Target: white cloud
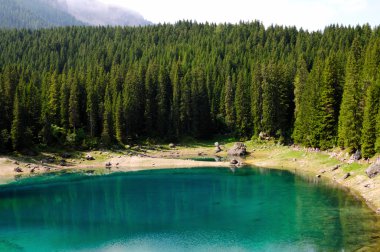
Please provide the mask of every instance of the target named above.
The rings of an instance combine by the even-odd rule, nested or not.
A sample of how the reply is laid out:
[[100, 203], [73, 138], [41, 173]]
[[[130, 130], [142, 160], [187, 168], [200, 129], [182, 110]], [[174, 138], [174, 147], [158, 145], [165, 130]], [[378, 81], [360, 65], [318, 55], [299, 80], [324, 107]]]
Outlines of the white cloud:
[[274, 24], [287, 25], [293, 25], [311, 30], [323, 29], [327, 25], [334, 23], [355, 25], [359, 23], [363, 23], [370, 22], [374, 26], [378, 24], [380, 19], [377, 14], [380, 10], [380, 4], [375, 0], [260, 0], [185, 0], [100, 0], [106, 3], [120, 5], [136, 11], [140, 13], [147, 19], [155, 23], [159, 23], [168, 22], [173, 23], [179, 20], [187, 19], [196, 20], [201, 23], [206, 21], [220, 23], [228, 22], [235, 23], [241, 21], [260, 20], [266, 25]]

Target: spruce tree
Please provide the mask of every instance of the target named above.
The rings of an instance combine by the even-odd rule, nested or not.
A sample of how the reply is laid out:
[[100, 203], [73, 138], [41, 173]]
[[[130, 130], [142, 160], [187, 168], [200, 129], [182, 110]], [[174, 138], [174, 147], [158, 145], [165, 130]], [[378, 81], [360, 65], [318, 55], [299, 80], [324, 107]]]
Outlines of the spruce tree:
[[275, 135], [278, 128], [277, 108], [278, 98], [278, 87], [276, 87], [276, 67], [273, 63], [269, 63], [263, 70], [263, 77], [262, 88], [263, 92], [262, 97], [263, 101], [262, 106], [262, 128], [264, 132], [272, 136]]
[[262, 129], [261, 123], [262, 119], [262, 86], [261, 65], [259, 64], [254, 66], [253, 67], [252, 74], [251, 95], [251, 109], [253, 125], [253, 135], [258, 136]]
[[341, 106], [340, 111], [338, 131], [338, 143], [340, 147], [348, 148], [352, 151], [358, 150], [360, 148], [362, 123], [361, 98], [361, 93], [362, 89], [360, 84], [361, 64], [362, 63], [361, 56], [361, 47], [358, 38], [355, 38], [351, 47], [347, 62], [345, 82]]
[[157, 107], [157, 90], [158, 82], [157, 84], [158, 78], [158, 68], [156, 64], [152, 63], [148, 65], [147, 71], [145, 77], [145, 108], [144, 115], [145, 121], [144, 119], [145, 125], [145, 133], [150, 134], [154, 133], [155, 129], [156, 129], [157, 119], [157, 112], [158, 114]]
[[66, 129], [70, 128], [69, 127], [69, 108], [68, 103], [69, 105], [70, 92], [67, 82], [66, 75], [63, 76], [66, 76], [62, 79], [62, 83], [60, 91], [60, 125]]
[[227, 127], [231, 130], [234, 128], [235, 120], [234, 97], [235, 95], [233, 83], [232, 84], [231, 76], [227, 76], [226, 80], [225, 89], [224, 103], [225, 105], [225, 120]]
[[25, 96], [23, 95], [24, 89], [24, 85], [23, 80], [21, 80], [15, 94], [13, 109], [13, 117], [11, 131], [11, 137], [13, 149], [18, 150], [19, 150], [23, 147], [25, 147], [24, 144], [24, 135], [26, 127], [24, 120], [25, 118], [24, 107], [24, 103]]
[[372, 157], [375, 153], [376, 135], [376, 118], [379, 112], [380, 98], [380, 82], [379, 80], [375, 83], [374, 83], [368, 87], [366, 97], [363, 120], [363, 126], [361, 140], [361, 145], [362, 155], [364, 158], [368, 158]]
[[59, 115], [60, 115], [59, 110], [59, 84], [59, 77], [56, 71], [51, 75], [50, 82], [50, 83], [48, 95], [48, 118], [51, 124], [56, 124], [57, 126], [60, 120]]
[[171, 110], [170, 112], [171, 101], [170, 96], [171, 98], [171, 87], [170, 78], [167, 71], [166, 71], [165, 67], [160, 67], [158, 79], [157, 103], [157, 126], [158, 132], [160, 137], [166, 137], [170, 128], [170, 118]]
[[336, 102], [335, 100], [338, 95], [338, 90], [340, 85], [339, 78], [335, 56], [329, 56], [325, 63], [321, 85], [320, 90], [321, 119], [320, 124], [321, 128], [320, 129], [320, 147], [323, 149], [327, 149], [333, 147], [335, 143], [337, 135], [337, 116], [339, 108], [336, 106]]
[[77, 78], [78, 77], [73, 76], [70, 88], [69, 107], [69, 119], [70, 127], [74, 129], [74, 133], [76, 130], [80, 125], [81, 120], [80, 115], [80, 103], [79, 105], [80, 97], [80, 93], [79, 84]]
[[306, 95], [306, 87], [308, 79], [308, 72], [305, 60], [302, 58], [300, 58], [297, 65], [297, 70], [294, 81], [294, 94], [295, 112], [294, 110], [295, 116], [294, 129], [292, 137], [293, 137], [295, 143], [301, 144], [305, 144], [305, 139], [307, 127], [306, 123], [307, 113], [307, 101], [308, 97]]
[[114, 120], [115, 124], [114, 129], [115, 127], [115, 135], [116, 139], [120, 144], [124, 143], [125, 135], [126, 134], [128, 129], [125, 129], [124, 113], [122, 103], [121, 95], [119, 94], [118, 93], [116, 100], [114, 112]]
[[103, 144], [107, 146], [111, 144], [112, 143], [113, 135], [113, 121], [112, 104], [111, 97], [108, 85], [106, 88], [104, 102], [103, 124], [102, 127], [101, 140]]
[[248, 137], [252, 134], [251, 123], [251, 108], [249, 92], [250, 89], [247, 83], [249, 83], [245, 78], [245, 74], [241, 71], [238, 76], [236, 88], [236, 93], [235, 98], [234, 105], [236, 109], [236, 120], [238, 131], [240, 136]]

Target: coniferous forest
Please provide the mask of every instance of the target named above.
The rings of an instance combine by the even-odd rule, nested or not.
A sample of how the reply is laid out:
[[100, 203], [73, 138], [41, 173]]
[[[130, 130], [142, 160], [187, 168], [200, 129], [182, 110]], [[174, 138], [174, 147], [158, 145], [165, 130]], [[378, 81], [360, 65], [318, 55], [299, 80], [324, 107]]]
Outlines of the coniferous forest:
[[46, 146], [93, 147], [128, 144], [144, 139], [171, 141], [187, 136], [203, 139], [216, 134], [232, 134], [243, 139], [256, 138], [262, 131], [284, 143], [294, 143], [322, 149], [326, 149], [338, 146], [352, 151], [361, 150], [364, 158], [368, 158], [380, 151], [380, 29], [367, 26], [346, 27], [334, 25], [325, 28], [324, 32], [309, 32], [292, 27], [272, 26], [266, 28], [259, 22], [232, 24], [201, 24], [182, 21], [174, 25], [166, 24], [143, 27], [72, 27], [35, 30], [0, 30], [0, 147], [2, 152], [25, 149], [38, 145]]

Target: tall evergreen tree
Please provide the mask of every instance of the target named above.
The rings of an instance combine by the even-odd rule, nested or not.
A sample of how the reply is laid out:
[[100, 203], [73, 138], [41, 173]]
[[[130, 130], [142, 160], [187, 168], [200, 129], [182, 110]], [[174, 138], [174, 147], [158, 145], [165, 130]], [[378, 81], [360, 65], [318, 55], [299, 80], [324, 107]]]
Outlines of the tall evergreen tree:
[[102, 128], [101, 139], [102, 143], [106, 145], [110, 145], [113, 139], [113, 121], [112, 104], [110, 92], [108, 86], [106, 88], [104, 102], [103, 124]]
[[115, 131], [115, 135], [116, 139], [119, 143], [123, 143], [125, 139], [125, 134], [126, 134], [128, 129], [125, 129], [125, 121], [123, 108], [121, 96], [122, 95], [118, 94], [116, 100], [114, 112], [114, 117], [115, 127], [114, 125]]
[[361, 64], [362, 63], [361, 56], [361, 46], [357, 37], [353, 42], [348, 58], [345, 82], [340, 112], [338, 134], [339, 139], [338, 144], [342, 147], [348, 148], [351, 150], [358, 150], [360, 146], [362, 122], [361, 94], [362, 88], [360, 84]]
[[158, 80], [157, 103], [157, 124], [158, 132], [160, 136], [167, 136], [170, 129], [170, 118], [171, 94], [172, 93], [171, 88], [170, 78], [168, 73], [164, 67], [160, 67], [159, 72]]
[[14, 149], [19, 150], [23, 147], [25, 147], [24, 145], [25, 135], [24, 135], [26, 127], [24, 119], [25, 119], [25, 106], [24, 102], [25, 96], [24, 84], [25, 86], [24, 80], [20, 80], [20, 84], [19, 84], [15, 94], [13, 109], [13, 116], [11, 132], [11, 136], [12, 144]]
[[295, 143], [305, 144], [305, 140], [307, 128], [307, 123], [306, 125], [307, 117], [307, 102], [308, 97], [306, 95], [306, 88], [308, 77], [308, 72], [305, 60], [302, 58], [300, 58], [297, 65], [297, 70], [294, 81], [294, 88], [295, 118], [293, 136]]
[[261, 65], [259, 64], [255, 66], [254, 65], [252, 72], [251, 96], [251, 109], [253, 124], [253, 135], [258, 136], [262, 129], [261, 123], [262, 119], [262, 84]]
[[327, 149], [333, 147], [336, 141], [337, 133], [337, 122], [339, 107], [337, 107], [335, 99], [337, 99], [340, 85], [339, 72], [338, 74], [337, 64], [335, 56], [330, 56], [326, 61], [324, 68], [322, 80], [320, 90], [321, 95], [320, 96], [321, 113], [320, 130], [320, 147], [323, 149]]
[[368, 87], [366, 97], [363, 120], [363, 125], [361, 143], [362, 156], [365, 158], [370, 158], [375, 154], [376, 134], [376, 118], [379, 112], [380, 100], [380, 82], [378, 78], [378, 81], [373, 83]]
[[233, 84], [231, 78], [231, 76], [227, 76], [226, 80], [225, 89], [224, 103], [225, 105], [225, 112], [226, 116], [225, 117], [225, 121], [227, 126], [230, 130], [233, 129], [235, 122], [235, 118], [234, 99], [235, 93]]
[[76, 129], [80, 127], [81, 118], [80, 115], [80, 90], [78, 81], [76, 76], [72, 76], [70, 89], [69, 108], [69, 122], [71, 127], [76, 131]]
[[252, 133], [251, 123], [251, 105], [250, 103], [251, 99], [249, 93], [250, 88], [247, 84], [250, 82], [246, 78], [245, 74], [242, 72], [240, 72], [237, 81], [235, 98], [234, 105], [236, 109], [236, 121], [238, 130], [240, 135], [246, 137], [250, 137]]

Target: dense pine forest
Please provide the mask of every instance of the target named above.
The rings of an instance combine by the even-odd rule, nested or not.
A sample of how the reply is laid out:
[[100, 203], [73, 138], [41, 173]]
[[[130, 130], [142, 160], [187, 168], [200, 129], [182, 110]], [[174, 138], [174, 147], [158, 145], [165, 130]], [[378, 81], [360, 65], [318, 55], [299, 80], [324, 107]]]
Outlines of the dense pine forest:
[[354, 27], [329, 26], [322, 32], [309, 32], [292, 27], [272, 26], [266, 28], [259, 22], [232, 24], [200, 24], [182, 21], [172, 25], [166, 24], [144, 27], [129, 28], [115, 27], [73, 27], [38, 30], [0, 30], [0, 147], [3, 152], [28, 148], [39, 145], [46, 146], [50, 145], [85, 148], [115, 145], [123, 145], [146, 139], [172, 141], [188, 136], [196, 138], [208, 138], [215, 134], [231, 134], [244, 139], [255, 138], [263, 132], [283, 143], [293, 143], [324, 149], [340, 146], [351, 151], [361, 150], [365, 158], [370, 157], [380, 150], [380, 67], [380, 30], [367, 25]]

